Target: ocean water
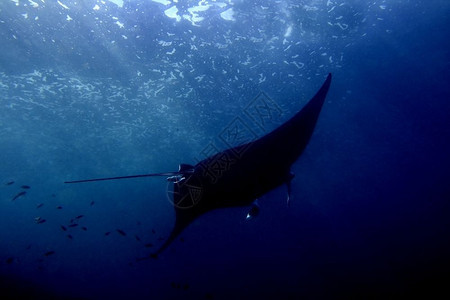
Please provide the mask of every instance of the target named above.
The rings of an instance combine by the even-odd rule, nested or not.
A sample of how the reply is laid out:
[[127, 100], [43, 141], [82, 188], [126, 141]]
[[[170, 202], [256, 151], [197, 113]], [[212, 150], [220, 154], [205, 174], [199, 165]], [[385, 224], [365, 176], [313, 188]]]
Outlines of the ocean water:
[[[450, 231], [450, 45], [449, 41], [450, 3], [445, 0], [329, 0], [281, 1], [94, 0], [2, 0], [0, 9], [0, 299], [217, 299], [379, 299], [449, 294], [442, 279], [449, 275]], [[292, 167], [294, 174], [290, 207], [286, 206], [286, 188], [282, 186], [259, 198], [261, 210], [257, 217], [246, 221], [247, 207], [216, 210], [199, 217], [158, 259], [137, 261], [156, 250], [170, 234], [175, 217], [166, 178], [144, 178], [74, 184], [63, 184], [68, 180], [175, 171], [180, 163], [195, 164], [200, 159], [228, 147], [221, 134], [237, 123], [244, 124], [253, 139], [263, 135], [286, 121], [311, 98], [331, 71], [334, 78], [313, 136], [304, 153]], [[262, 99], [278, 112], [261, 124], [262, 116], [249, 114], [247, 109]]]

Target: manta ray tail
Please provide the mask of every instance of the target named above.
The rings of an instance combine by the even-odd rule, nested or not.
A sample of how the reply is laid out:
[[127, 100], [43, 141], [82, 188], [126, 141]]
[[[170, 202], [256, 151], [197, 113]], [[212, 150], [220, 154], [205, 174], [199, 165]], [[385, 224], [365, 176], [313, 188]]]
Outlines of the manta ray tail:
[[181, 174], [180, 172], [166, 172], [162, 173], [143, 174], [137, 175], [124, 176], [112, 177], [103, 178], [87, 179], [71, 181], [65, 181], [64, 183], [70, 184], [71, 183], [77, 183], [88, 182], [99, 181], [114, 180], [127, 179], [134, 178], [147, 177], [166, 176], [177, 176]]

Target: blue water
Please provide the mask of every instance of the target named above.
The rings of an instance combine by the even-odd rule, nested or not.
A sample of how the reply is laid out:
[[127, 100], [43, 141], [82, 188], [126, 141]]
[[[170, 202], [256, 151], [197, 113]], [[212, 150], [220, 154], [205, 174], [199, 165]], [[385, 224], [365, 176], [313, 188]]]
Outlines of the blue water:
[[[449, 48], [450, 4], [447, 0], [421, 0], [235, 1], [66, 0], [0, 1], [0, 298], [57, 299], [219, 299], [399, 298], [414, 295], [430, 296], [449, 292], [439, 279], [449, 275], [450, 231], [450, 57]], [[290, 208], [286, 206], [286, 187], [279, 187], [258, 200], [262, 210], [256, 218], [246, 221], [247, 207], [213, 211], [196, 220], [157, 260], [135, 261], [155, 250], [169, 234], [174, 222], [174, 211], [167, 192], [170, 187], [163, 177], [67, 185], [66, 180], [127, 175], [178, 170], [178, 163], [194, 164], [206, 154], [227, 148], [220, 134], [238, 119], [258, 137], [278, 126], [300, 109], [319, 87], [329, 72], [333, 74], [332, 85], [310, 144], [291, 170], [296, 174]], [[262, 126], [244, 112], [262, 91], [282, 113]]]

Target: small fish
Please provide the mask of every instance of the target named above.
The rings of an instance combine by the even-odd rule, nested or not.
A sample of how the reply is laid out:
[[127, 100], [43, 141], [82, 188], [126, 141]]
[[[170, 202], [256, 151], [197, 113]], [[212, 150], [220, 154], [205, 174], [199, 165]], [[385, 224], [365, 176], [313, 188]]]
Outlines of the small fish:
[[39, 209], [40, 208], [45, 204], [41, 203], [39, 204], [38, 204], [36, 208]]
[[110, 235], [111, 232], [105, 232], [104, 236], [105, 235], [106, 236]]
[[20, 197], [25, 195], [26, 193], [27, 192], [24, 191], [20, 192], [14, 196], [12, 200], [10, 201], [14, 201]]
[[90, 204], [90, 206], [93, 206], [95, 203], [95, 201], [91, 201]]
[[45, 251], [44, 256], [49, 256], [55, 254], [55, 251], [47, 251], [49, 252], [46, 252]]
[[31, 249], [32, 245], [31, 244], [29, 245], [24, 249], [28, 250]]
[[152, 243], [148, 243], [144, 245], [147, 249], [148, 248], [153, 247], [153, 244]]
[[83, 229], [81, 230], [87, 231], [87, 227], [84, 226], [80, 228]]
[[85, 216], [83, 215], [77, 215], [79, 216], [75, 217], [75, 219], [79, 219]]
[[137, 225], [140, 226], [141, 224], [141, 222], [139, 221], [137, 221]]
[[64, 207], [60, 206], [57, 206], [56, 209], [62, 209]]
[[142, 240], [138, 237], [140, 236], [135, 235], [135, 239], [138, 241], [140, 241]]
[[51, 198], [52, 196], [53, 198], [57, 196], [55, 194], [51, 194]]
[[63, 231], [67, 231], [67, 229], [64, 225], [60, 225], [60, 226]]
[[183, 288], [184, 290], [188, 290], [189, 289], [189, 285], [188, 284], [184, 284]]
[[162, 237], [160, 237], [159, 236], [158, 241], [163, 241], [165, 239]]
[[30, 186], [26, 185], [22, 185], [21, 188], [24, 189], [30, 189]]
[[67, 238], [68, 238], [72, 240], [73, 238], [73, 236], [69, 234], [68, 233]]
[[180, 242], [184, 243], [184, 241], [185, 241], [183, 237], [181, 237], [180, 240]]
[[68, 227], [75, 227], [79, 225], [77, 223], [73, 223], [73, 224], [68, 225]]
[[152, 228], [152, 233], [155, 234], [157, 232], [153, 229]]
[[6, 259], [6, 263], [9, 264], [10, 264], [14, 261], [14, 257], [10, 257]]
[[6, 182], [8, 183], [4, 184], [8, 186], [13, 184], [16, 182], [13, 181], [9, 181], [11, 182]]
[[126, 233], [124, 231], [120, 229], [116, 229], [116, 230], [120, 235], [125, 236], [126, 236]]
[[37, 217], [33, 220], [35, 220], [35, 223], [40, 224], [46, 222], [46, 220], [40, 217]]

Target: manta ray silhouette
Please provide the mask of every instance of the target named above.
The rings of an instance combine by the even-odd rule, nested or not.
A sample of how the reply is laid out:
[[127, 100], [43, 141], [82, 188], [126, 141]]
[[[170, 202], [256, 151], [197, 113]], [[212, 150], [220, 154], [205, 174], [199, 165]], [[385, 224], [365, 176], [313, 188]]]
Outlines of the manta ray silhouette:
[[[290, 170], [291, 166], [299, 157], [309, 142], [331, 83], [332, 75], [328, 74], [327, 78], [317, 93], [301, 110], [285, 123], [266, 135], [256, 140], [218, 153], [201, 161], [195, 165], [181, 164], [177, 172], [170, 172], [105, 178], [70, 181], [64, 183], [73, 183], [153, 176], [170, 176], [166, 178], [173, 183], [173, 200], [176, 216], [175, 225], [168, 238], [158, 250], [148, 257], [155, 258], [171, 244], [189, 224], [201, 215], [214, 209], [230, 207], [249, 206], [257, 199], [271, 190], [283, 184], [287, 184], [288, 190], [288, 202], [290, 195], [290, 182], [294, 176]], [[250, 212], [257, 213], [257, 208], [255, 204]]]

